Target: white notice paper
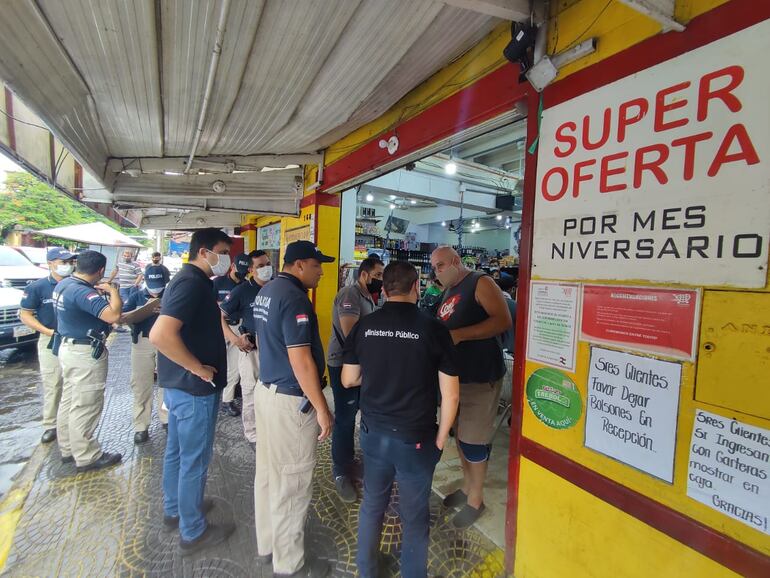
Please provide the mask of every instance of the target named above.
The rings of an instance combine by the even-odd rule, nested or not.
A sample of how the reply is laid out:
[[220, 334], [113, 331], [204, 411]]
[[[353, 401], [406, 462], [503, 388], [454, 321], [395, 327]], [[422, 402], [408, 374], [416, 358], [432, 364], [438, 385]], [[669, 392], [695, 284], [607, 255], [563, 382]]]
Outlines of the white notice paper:
[[585, 446], [668, 482], [673, 483], [674, 460], [681, 374], [681, 364], [595, 347], [592, 351], [588, 379]]
[[530, 288], [530, 303], [527, 346], [527, 359], [574, 372], [577, 338], [579, 284], [575, 284], [532, 281]]
[[698, 409], [696, 413], [690, 451], [687, 491], [688, 496], [732, 518], [740, 521], [770, 536], [770, 431]]

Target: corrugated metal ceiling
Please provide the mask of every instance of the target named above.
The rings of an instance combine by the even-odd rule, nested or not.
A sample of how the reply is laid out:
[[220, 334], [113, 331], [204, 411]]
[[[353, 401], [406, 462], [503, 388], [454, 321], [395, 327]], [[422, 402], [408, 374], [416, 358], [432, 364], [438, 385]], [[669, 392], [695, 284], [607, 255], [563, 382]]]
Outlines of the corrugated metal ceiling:
[[[418, 84], [480, 41], [500, 20], [433, 0], [230, 0], [220, 60], [197, 156], [313, 153], [381, 114]], [[0, 4], [0, 77], [41, 117], [86, 167], [112, 187], [114, 176], [105, 169], [110, 158], [186, 157], [191, 151], [202, 104], [222, 0], [17, 0]], [[114, 181], [115, 201], [124, 205], [175, 202], [181, 192], [199, 193], [209, 183], [207, 175], [184, 177], [142, 174], [137, 177], [122, 175]], [[260, 211], [239, 196], [280, 195], [295, 202], [292, 178], [283, 177], [288, 188], [277, 192], [259, 172], [221, 177], [231, 184], [220, 200], [206, 199], [206, 207]], [[141, 202], [134, 194], [142, 190]]]

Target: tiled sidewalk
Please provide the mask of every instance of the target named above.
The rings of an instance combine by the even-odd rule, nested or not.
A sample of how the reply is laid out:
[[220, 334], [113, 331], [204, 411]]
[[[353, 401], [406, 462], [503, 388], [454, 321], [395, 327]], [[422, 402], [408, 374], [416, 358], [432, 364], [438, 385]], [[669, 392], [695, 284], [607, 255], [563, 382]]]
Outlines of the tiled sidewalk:
[[[261, 577], [260, 570], [252, 561], [256, 553], [253, 502], [254, 455], [243, 435], [240, 419], [220, 414], [214, 456], [209, 472], [207, 495], [214, 497], [216, 504], [210, 515], [213, 521], [231, 519], [237, 523], [237, 531], [225, 544], [184, 559], [177, 554], [178, 534], [165, 532], [162, 523], [161, 474], [166, 435], [155, 418], [150, 429], [151, 441], [142, 446], [134, 446], [131, 422], [130, 341], [127, 335], [119, 334], [111, 345], [107, 395], [99, 436], [105, 450], [122, 452], [123, 463], [108, 471], [76, 475], [73, 465], [61, 465], [58, 447], [39, 448], [38, 463], [42, 461], [23, 508], [5, 570], [7, 576], [202, 576]], [[313, 498], [306, 536], [309, 553], [333, 562], [333, 576], [354, 576], [358, 504], [347, 505], [338, 499], [331, 476], [330, 442], [321, 445], [314, 479]], [[489, 540], [475, 530], [459, 531], [452, 527], [436, 495], [432, 500], [430, 562], [429, 575], [446, 577], [502, 575], [502, 555]], [[387, 514], [382, 550], [396, 556], [400, 547], [400, 527], [396, 512]], [[397, 575], [397, 557], [386, 556], [391, 575]]]

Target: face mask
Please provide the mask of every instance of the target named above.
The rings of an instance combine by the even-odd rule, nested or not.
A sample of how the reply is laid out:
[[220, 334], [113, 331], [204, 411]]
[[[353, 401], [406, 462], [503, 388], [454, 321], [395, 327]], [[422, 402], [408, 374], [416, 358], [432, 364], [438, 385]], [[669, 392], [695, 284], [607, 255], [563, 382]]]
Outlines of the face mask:
[[383, 281], [379, 279], [373, 278], [366, 286], [367, 290], [371, 293], [378, 293], [382, 290]]
[[229, 269], [231, 264], [229, 255], [220, 255], [208, 250], [207, 251], [211, 254], [217, 256], [217, 262], [213, 264], [207, 260], [212, 270], [212, 274], [215, 276], [222, 276], [226, 274]]
[[443, 287], [449, 288], [453, 287], [459, 276], [459, 272], [456, 266], [451, 266], [444, 269], [443, 273], [436, 273], [436, 276], [441, 283]]
[[71, 275], [74, 269], [73, 265], [69, 264], [65, 264], [61, 265], [57, 265], [55, 270], [56, 274], [62, 277], [66, 277]]
[[269, 281], [273, 275], [273, 267], [270, 265], [266, 265], [256, 270], [256, 276], [257, 280], [265, 282]]
[[153, 297], [158, 297], [163, 291], [163, 289], [151, 289], [147, 288], [147, 292]]

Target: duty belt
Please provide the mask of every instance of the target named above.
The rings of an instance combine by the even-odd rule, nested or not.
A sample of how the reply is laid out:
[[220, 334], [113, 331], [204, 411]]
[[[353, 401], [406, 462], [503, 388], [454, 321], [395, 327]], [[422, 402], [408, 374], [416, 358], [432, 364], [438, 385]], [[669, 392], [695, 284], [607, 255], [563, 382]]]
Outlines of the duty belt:
[[263, 386], [277, 393], [285, 395], [300, 397], [305, 396], [301, 388], [297, 387], [279, 386], [274, 384], [270, 384], [262, 382]]
[[89, 339], [82, 339], [66, 337], [63, 337], [63, 342], [67, 343], [71, 343], [75, 345], [91, 345], [91, 340]]

